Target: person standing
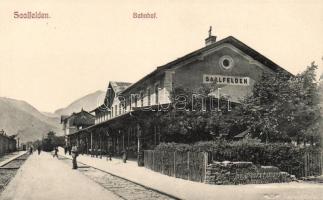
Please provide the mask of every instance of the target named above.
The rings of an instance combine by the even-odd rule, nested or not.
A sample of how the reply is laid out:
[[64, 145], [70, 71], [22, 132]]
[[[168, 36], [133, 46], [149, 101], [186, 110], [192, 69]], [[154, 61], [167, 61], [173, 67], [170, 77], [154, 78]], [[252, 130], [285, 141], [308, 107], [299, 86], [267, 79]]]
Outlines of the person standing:
[[124, 148], [122, 152], [122, 158], [124, 163], [126, 163], [127, 159], [127, 148]]
[[58, 159], [58, 150], [59, 152], [58, 147], [55, 147], [54, 149], [54, 153], [53, 157], [55, 157], [55, 155]]
[[78, 150], [77, 146], [73, 146], [71, 152], [72, 150], [72, 162], [73, 166], [72, 169], [77, 169], [78, 168], [77, 165], [77, 159], [76, 161], [78, 154]]
[[110, 161], [112, 161], [113, 149], [113, 148], [111, 145], [108, 152], [108, 157], [106, 158]]
[[39, 156], [41, 152], [41, 147], [40, 145], [37, 147], [38, 153]]
[[68, 146], [68, 150], [70, 156], [71, 154], [71, 146]]
[[30, 156], [33, 152], [33, 147], [31, 145], [29, 150]]

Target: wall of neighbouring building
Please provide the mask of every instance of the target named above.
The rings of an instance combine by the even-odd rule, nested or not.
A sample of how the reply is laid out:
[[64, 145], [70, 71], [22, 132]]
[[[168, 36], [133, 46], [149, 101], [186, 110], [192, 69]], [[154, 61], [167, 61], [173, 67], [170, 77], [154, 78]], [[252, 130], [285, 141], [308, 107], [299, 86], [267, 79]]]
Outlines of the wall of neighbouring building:
[[0, 155], [3, 155], [7, 153], [12, 152], [16, 150], [16, 140], [8, 137], [9, 136], [1, 135], [0, 136]]

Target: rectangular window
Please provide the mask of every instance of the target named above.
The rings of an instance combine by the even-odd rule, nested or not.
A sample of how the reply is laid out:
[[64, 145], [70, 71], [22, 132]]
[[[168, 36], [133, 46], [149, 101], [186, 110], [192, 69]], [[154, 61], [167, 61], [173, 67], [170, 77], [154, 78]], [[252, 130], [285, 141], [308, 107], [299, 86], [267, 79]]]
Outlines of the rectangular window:
[[134, 98], [135, 106], [134, 105], [135, 109], [137, 107], [137, 103], [138, 97], [137, 99], [137, 94], [134, 94]]
[[130, 110], [128, 111], [132, 111], [132, 95], [130, 95], [129, 100], [129, 108]]
[[159, 102], [159, 87], [158, 83], [155, 87], [155, 104], [157, 105]]
[[121, 115], [122, 107], [120, 102], [119, 105], [119, 115]]
[[118, 112], [118, 107], [119, 106], [115, 105], [115, 116], [119, 115], [117, 114]]
[[149, 87], [147, 90], [148, 106], [152, 105], [151, 104], [151, 92]]
[[114, 113], [113, 107], [111, 107], [111, 117], [113, 117]]
[[140, 95], [141, 107], [145, 106], [144, 105], [144, 97], [143, 92], [140, 92]]

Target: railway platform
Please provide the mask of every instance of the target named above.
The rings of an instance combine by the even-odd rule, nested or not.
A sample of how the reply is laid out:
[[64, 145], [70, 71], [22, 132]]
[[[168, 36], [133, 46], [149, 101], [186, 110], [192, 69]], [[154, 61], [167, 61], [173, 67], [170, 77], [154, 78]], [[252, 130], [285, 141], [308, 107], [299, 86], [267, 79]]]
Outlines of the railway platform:
[[5, 165], [15, 159], [26, 153], [26, 151], [16, 151], [18, 152], [14, 152], [7, 154], [0, 158], [0, 167], [4, 166]]
[[98, 200], [96, 199], [105, 200], [120, 200], [120, 198], [93, 181], [89, 179], [78, 171], [72, 170], [70, 167], [48, 153], [42, 152], [40, 155], [32, 154], [21, 167], [14, 178], [11, 181], [6, 188], [1, 194], [0, 199], [3, 200], [61, 200]]
[[[196, 200], [222, 199], [231, 200], [259, 200], [276, 199], [287, 200], [291, 199], [296, 200], [321, 200], [323, 195], [323, 184], [315, 184], [304, 182], [279, 183], [275, 184], [260, 184], [238, 185], [210, 185], [203, 183], [194, 182], [164, 175], [142, 167], [138, 167], [137, 162], [133, 161], [127, 161], [127, 163], [123, 163], [121, 159], [112, 158], [112, 161], [108, 161], [104, 156], [102, 159], [85, 155], [80, 155], [77, 161], [117, 176], [134, 182], [162, 193], [168, 194], [179, 199]], [[60, 149], [59, 153], [63, 156], [70, 157], [69, 155], [64, 155], [64, 150]]]
[[0, 194], [0, 200], [91, 200], [102, 200], [106, 199], [113, 200], [125, 199], [129, 200], [148, 199], [174, 199], [201, 200], [205, 199], [252, 200], [260, 200], [275, 199], [287, 200], [291, 199], [298, 200], [317, 200], [322, 199], [323, 193], [323, 184], [316, 183], [298, 182], [274, 184], [224, 185], [210, 185], [202, 183], [193, 182], [160, 174], [152, 171], [143, 167], [138, 167], [136, 162], [130, 161], [123, 163], [121, 159], [115, 159], [108, 161], [104, 158], [98, 158], [80, 155], [78, 158], [79, 166], [79, 170], [72, 170], [71, 158], [67, 155], [63, 155], [64, 150], [60, 149], [59, 154], [59, 158], [54, 157], [49, 153], [43, 152], [39, 155], [33, 153], [21, 166], [14, 177]]

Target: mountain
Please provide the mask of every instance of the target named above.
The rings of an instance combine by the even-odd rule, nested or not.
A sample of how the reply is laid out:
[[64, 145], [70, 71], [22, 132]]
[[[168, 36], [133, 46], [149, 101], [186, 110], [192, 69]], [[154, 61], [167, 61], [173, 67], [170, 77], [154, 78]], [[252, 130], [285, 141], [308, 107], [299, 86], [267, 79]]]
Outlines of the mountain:
[[57, 110], [53, 113], [59, 116], [64, 115], [69, 115], [73, 113], [74, 112], [79, 112], [82, 108], [87, 111], [90, 111], [102, 104], [105, 96], [105, 92], [100, 90], [97, 91], [92, 93], [91, 93], [83, 97], [76, 100], [66, 107]]
[[52, 118], [45, 115], [40, 112], [35, 108], [26, 102], [24, 101], [12, 99], [8, 98], [0, 97], [0, 129], [5, 130], [8, 135], [11, 135], [19, 133], [19, 137], [21, 142], [31, 141], [37, 139], [39, 139], [49, 131], [53, 131], [57, 133], [57, 135], [62, 135], [63, 133], [60, 123], [59, 118]]
[[48, 112], [41, 112], [42, 114], [50, 118], [53, 118], [60, 119], [60, 116], [54, 113]]

